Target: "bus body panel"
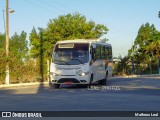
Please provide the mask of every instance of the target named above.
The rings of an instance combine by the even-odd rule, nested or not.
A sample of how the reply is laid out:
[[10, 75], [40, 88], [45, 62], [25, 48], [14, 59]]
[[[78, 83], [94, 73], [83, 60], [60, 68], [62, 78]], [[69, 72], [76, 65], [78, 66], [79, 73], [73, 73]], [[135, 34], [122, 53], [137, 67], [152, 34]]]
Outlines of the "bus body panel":
[[[62, 57], [63, 59], [63, 61], [58, 62], [54, 60], [51, 62], [50, 67], [50, 77], [51, 83], [56, 84], [88, 84], [90, 83], [91, 75], [93, 78], [93, 82], [99, 81], [100, 80], [105, 79], [107, 73], [108, 78], [112, 76], [112, 57], [110, 57], [110, 59], [106, 57], [103, 57], [109, 55], [109, 48], [111, 49], [112, 48], [110, 44], [95, 40], [86, 40], [82, 39], [84, 40], [69, 40], [57, 42], [56, 44], [53, 52], [56, 53], [52, 58], [53, 59]], [[79, 54], [79, 52], [81, 49], [81, 44], [82, 46], [82, 51], [84, 50], [89, 52], [86, 54], [87, 58], [86, 60], [82, 59], [82, 57], [78, 59], [73, 59], [74, 61], [74, 63], [70, 57], [73, 58], [74, 54]], [[92, 58], [93, 54], [95, 54], [96, 58], [94, 61]], [[93, 53], [92, 49], [95, 48], [96, 53]], [[66, 61], [67, 57], [69, 57], [70, 62]], [[86, 45], [84, 44], [88, 44], [88, 48], [86, 50]], [[108, 52], [105, 56], [105, 54], [103, 55], [106, 51]], [[112, 51], [110, 51], [110, 54], [112, 54]], [[100, 57], [98, 53], [98, 51], [100, 53]], [[63, 58], [65, 55], [66, 59]], [[70, 43], [74, 45], [69, 45]], [[58, 54], [58, 57], [55, 55]], [[59, 48], [58, 46], [59, 44]]]
[[[57, 82], [58, 81], [60, 80], [60, 79], [64, 80], [62, 79], [66, 79], [66, 83], [67, 81], [71, 81], [73, 85], [74, 84], [89, 84], [90, 80], [89, 82], [90, 78], [89, 69], [89, 63], [82, 65], [84, 64], [78, 65], [56, 65], [52, 63], [51, 66], [52, 66], [50, 71], [54, 71], [51, 76], [51, 80], [52, 80], [51, 82], [55, 84], [66, 84], [64, 81], [64, 83], [60, 82], [62, 83]], [[78, 72], [80, 71], [84, 71], [83, 72], [88, 74], [85, 75], [77, 75], [77, 71]], [[58, 80], [56, 82], [55, 81], [55, 80]]]

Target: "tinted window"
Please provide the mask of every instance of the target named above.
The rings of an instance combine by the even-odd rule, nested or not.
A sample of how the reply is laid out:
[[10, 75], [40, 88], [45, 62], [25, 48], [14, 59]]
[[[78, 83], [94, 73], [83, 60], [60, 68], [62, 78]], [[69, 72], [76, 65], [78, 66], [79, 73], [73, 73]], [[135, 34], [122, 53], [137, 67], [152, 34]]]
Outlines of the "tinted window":
[[65, 47], [65, 44], [61, 44], [61, 45], [58, 44], [56, 45], [53, 57], [53, 60], [52, 61], [56, 64], [71, 64], [69, 65], [83, 64], [87, 62], [88, 62], [89, 58], [89, 53], [88, 48], [89, 50], [89, 44], [86, 44], [82, 43], [84, 44], [78, 43], [71, 43], [71, 44], [70, 46], [68, 42]]

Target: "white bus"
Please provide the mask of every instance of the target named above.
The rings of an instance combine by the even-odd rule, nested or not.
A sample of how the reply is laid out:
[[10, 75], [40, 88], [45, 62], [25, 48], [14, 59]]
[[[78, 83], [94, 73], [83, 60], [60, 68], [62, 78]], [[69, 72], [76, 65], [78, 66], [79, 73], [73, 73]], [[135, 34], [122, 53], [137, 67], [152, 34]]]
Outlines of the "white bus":
[[105, 40], [98, 40], [78, 39], [76, 40], [70, 40], [60, 41], [55, 44], [54, 49], [52, 53], [52, 58], [50, 66], [50, 85], [55, 88], [60, 88], [58, 87], [62, 84], [76, 84], [91, 85], [92, 82], [98, 82], [98, 84], [102, 85], [106, 85], [107, 80], [107, 76], [108, 77], [112, 76], [112, 45], [107, 43], [103, 41]]

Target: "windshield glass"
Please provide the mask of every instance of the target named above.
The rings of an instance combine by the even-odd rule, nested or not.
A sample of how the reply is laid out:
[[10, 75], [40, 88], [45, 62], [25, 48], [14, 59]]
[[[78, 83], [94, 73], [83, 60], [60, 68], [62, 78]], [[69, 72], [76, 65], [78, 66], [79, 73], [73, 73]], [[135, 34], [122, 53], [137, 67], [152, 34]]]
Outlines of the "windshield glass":
[[89, 59], [89, 51], [88, 53], [89, 44], [85, 43], [86, 44], [82, 43], [67, 43], [65, 44], [58, 44], [55, 46], [55, 50], [53, 54], [52, 62], [56, 64], [63, 65], [74, 65], [87, 63]]

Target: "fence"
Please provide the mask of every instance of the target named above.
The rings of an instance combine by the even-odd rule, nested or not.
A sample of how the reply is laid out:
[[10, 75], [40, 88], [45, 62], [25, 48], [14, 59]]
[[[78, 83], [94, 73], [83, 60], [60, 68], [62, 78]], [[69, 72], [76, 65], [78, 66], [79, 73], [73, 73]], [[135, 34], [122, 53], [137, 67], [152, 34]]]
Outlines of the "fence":
[[158, 67], [156, 62], [155, 62], [151, 64], [146, 65], [148, 64], [142, 65], [134, 65], [134, 72], [132, 66], [133, 65], [125, 65], [125, 66], [120, 63], [114, 63], [113, 71], [113, 75], [129, 75], [133, 74], [138, 75], [144, 75], [148, 74], [146, 75], [153, 74], [159, 74], [159, 72]]

